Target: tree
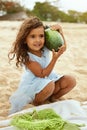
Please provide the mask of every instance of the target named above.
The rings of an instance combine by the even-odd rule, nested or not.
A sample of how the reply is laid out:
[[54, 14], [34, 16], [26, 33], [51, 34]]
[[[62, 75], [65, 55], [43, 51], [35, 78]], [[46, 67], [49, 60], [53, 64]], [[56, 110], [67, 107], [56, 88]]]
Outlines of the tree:
[[11, 1], [7, 0], [1, 0], [0, 3], [0, 10], [5, 11], [7, 14], [14, 13], [22, 11], [24, 11], [24, 7], [23, 7], [17, 2], [12, 1], [10, 0]]
[[68, 14], [70, 18], [70, 22], [80, 22], [80, 17], [81, 13], [73, 10], [69, 10], [68, 13]]
[[46, 20], [51, 21], [52, 20], [53, 21], [58, 20], [59, 16], [58, 18], [59, 14], [58, 13], [58, 8], [51, 5], [50, 4], [49, 2], [45, 2], [41, 3], [40, 2], [36, 2], [36, 3], [32, 12], [34, 13], [32, 14], [34, 14], [40, 18], [42, 20]]
[[81, 14], [80, 19], [81, 17], [81, 22], [85, 22], [87, 25], [87, 12], [85, 12]]

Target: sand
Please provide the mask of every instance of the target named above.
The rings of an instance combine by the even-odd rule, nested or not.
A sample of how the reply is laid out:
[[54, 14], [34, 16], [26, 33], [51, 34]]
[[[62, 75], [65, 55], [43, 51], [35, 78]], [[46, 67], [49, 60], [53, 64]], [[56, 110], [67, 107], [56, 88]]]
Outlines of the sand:
[[[77, 82], [77, 84], [75, 88], [70, 92], [63, 97], [66, 99], [74, 99], [80, 101], [86, 101], [87, 99], [87, 25], [85, 24], [81, 24], [59, 23], [62, 25], [65, 36], [67, 43], [67, 49], [65, 53], [60, 57], [55, 67], [56, 72], [60, 73], [61, 74], [67, 74], [72, 75], [76, 78]], [[6, 119], [8, 116], [8, 112], [10, 108], [9, 98], [12, 94], [17, 89], [20, 79], [23, 70], [21, 69], [23, 68], [17, 68], [15, 65], [15, 61], [11, 62], [11, 64], [9, 64], [8, 55], [8, 53], [11, 47], [12, 43], [15, 39], [16, 35], [22, 21], [0, 21], [0, 120]], [[26, 106], [28, 107], [28, 108], [33, 106], [29, 104]], [[52, 24], [54, 23], [49, 23]]]

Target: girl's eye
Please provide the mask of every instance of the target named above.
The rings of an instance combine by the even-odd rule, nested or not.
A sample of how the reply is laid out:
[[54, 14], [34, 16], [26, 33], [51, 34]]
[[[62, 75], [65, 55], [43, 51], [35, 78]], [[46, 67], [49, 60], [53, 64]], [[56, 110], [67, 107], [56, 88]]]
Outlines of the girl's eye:
[[42, 38], [45, 36], [42, 34], [39, 36]]
[[34, 38], [35, 38], [35, 35], [32, 35], [29, 37]]
[[[31, 35], [28, 37], [32, 38], [36, 38], [36, 36], [35, 35]], [[37, 37], [42, 38], [44, 37], [44, 34], [42, 34]]]

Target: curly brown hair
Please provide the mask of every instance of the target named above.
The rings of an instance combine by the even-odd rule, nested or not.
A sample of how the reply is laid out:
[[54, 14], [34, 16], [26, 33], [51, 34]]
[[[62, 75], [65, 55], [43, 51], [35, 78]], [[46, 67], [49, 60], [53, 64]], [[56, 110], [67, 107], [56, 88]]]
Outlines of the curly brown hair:
[[12, 48], [8, 55], [10, 61], [14, 59], [16, 56], [16, 66], [18, 67], [20, 65], [24, 64], [29, 61], [29, 57], [27, 51], [28, 53], [28, 47], [26, 43], [25, 45], [25, 40], [29, 33], [34, 29], [38, 27], [43, 26], [44, 27], [43, 23], [42, 22], [39, 18], [35, 16], [31, 16], [30, 18], [25, 19], [25, 20], [22, 24], [17, 35], [16, 39], [13, 44]]

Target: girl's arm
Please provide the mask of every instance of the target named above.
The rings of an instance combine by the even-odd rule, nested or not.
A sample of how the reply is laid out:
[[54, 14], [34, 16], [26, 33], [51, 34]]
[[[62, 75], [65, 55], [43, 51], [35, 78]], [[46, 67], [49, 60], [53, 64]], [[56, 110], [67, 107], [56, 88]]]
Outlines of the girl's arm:
[[34, 72], [34, 75], [38, 77], [43, 78], [49, 75], [53, 69], [57, 59], [56, 58], [52, 58], [51, 62], [49, 64], [46, 68], [42, 68], [40, 64], [38, 63], [39, 62], [31, 61], [25, 65], [29, 68], [27, 69], [30, 69], [33, 74]]
[[58, 51], [59, 52], [54, 52], [56, 51], [52, 50], [52, 58], [49, 64], [46, 68], [42, 68], [40, 64], [38, 62], [34, 61], [29, 61], [29, 63], [26, 63], [27, 68], [30, 70], [31, 70], [32, 74], [33, 72], [35, 76], [43, 78], [44, 77], [48, 76], [50, 74], [54, 67], [57, 60], [60, 56], [62, 53], [63, 55], [64, 50], [62, 46]]
[[57, 25], [54, 25], [50, 27], [54, 30], [58, 30], [61, 34], [63, 37], [64, 41], [64, 45], [59, 48], [57, 49], [59, 49], [58, 52], [54, 52], [56, 51], [52, 50], [52, 57], [51, 61], [47, 67], [46, 68], [42, 68], [40, 64], [38, 62], [32, 61], [28, 61], [30, 62], [25, 65], [30, 69], [33, 74], [34, 72], [34, 75], [38, 76], [36, 77], [41, 77], [41, 78], [45, 77], [49, 75], [53, 69], [57, 60], [60, 56], [62, 53], [63, 55], [63, 53], [66, 49], [66, 43], [63, 33], [61, 26], [60, 27], [57, 23]]

